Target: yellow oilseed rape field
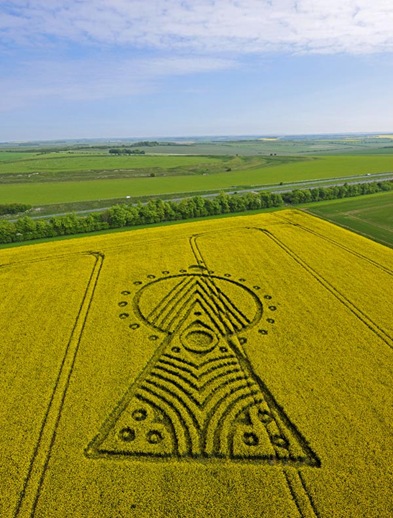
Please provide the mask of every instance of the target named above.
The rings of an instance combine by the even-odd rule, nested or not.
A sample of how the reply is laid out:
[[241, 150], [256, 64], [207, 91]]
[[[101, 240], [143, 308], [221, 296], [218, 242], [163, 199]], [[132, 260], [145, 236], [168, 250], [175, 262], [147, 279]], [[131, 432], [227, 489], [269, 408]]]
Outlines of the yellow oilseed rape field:
[[268, 214], [220, 219], [35, 245], [0, 251], [1, 296], [0, 449], [0, 517], [265, 517], [272, 518], [391, 517], [393, 513], [393, 250], [299, 211], [283, 211]]

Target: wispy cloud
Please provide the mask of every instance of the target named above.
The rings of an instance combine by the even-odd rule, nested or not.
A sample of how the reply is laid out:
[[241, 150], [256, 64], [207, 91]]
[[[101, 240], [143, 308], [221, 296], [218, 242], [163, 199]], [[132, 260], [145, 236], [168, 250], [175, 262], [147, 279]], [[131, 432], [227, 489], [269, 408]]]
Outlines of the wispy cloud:
[[93, 45], [148, 47], [161, 50], [180, 49], [201, 53], [220, 52], [250, 53], [275, 51], [321, 53], [354, 53], [393, 52], [393, 3], [389, 0], [179, 0], [38, 0], [32, 2], [14, 0], [0, 4], [0, 41], [5, 45], [42, 45], [55, 39]]
[[159, 81], [168, 77], [205, 73], [222, 69], [228, 69], [237, 66], [234, 62], [228, 59], [212, 58], [205, 56], [196, 56], [191, 60], [180, 56], [166, 57], [161, 58], [129, 59], [80, 59], [55, 61], [51, 60], [28, 60], [19, 63], [18, 70], [14, 70], [10, 77], [6, 69], [3, 74], [0, 69], [0, 111], [8, 111], [18, 107], [28, 105], [33, 101], [42, 99], [47, 100], [59, 98], [69, 101], [85, 101], [124, 97], [140, 94], [147, 94], [153, 92], [157, 87]]
[[[393, 0], [0, 0], [0, 109], [3, 123], [0, 129], [6, 139], [29, 135], [36, 139], [40, 127], [42, 136], [62, 135], [66, 130], [63, 119], [69, 119], [69, 134], [117, 134], [120, 127], [127, 136], [133, 131], [168, 134], [226, 132], [266, 132], [335, 131], [334, 127], [368, 130], [391, 126], [390, 89], [393, 67]], [[324, 92], [317, 100], [314, 92]]]

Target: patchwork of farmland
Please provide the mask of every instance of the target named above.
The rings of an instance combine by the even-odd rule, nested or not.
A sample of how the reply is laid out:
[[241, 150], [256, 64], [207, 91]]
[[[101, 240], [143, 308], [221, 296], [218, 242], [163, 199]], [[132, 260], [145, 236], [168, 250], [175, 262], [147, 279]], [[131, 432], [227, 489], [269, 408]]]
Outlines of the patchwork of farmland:
[[393, 481], [393, 355], [393, 250], [312, 216], [294, 210], [192, 223], [2, 250], [0, 264], [2, 337], [0, 385], [1, 461], [0, 468], [0, 517], [68, 517], [78, 516], [123, 517], [222, 517], [388, 517], [393, 515], [391, 492]]

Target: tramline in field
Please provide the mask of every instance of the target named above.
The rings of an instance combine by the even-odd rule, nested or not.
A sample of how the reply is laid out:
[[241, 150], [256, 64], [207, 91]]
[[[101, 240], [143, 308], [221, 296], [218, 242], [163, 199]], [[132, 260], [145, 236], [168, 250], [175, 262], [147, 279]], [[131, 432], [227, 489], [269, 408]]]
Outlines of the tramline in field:
[[0, 473], [3, 490], [0, 500], [1, 516], [113, 516], [114, 510], [118, 516], [223, 516], [228, 509], [236, 509], [237, 516], [302, 517], [354, 516], [385, 517], [391, 516], [392, 410], [389, 400], [393, 386], [392, 365], [393, 331], [390, 306], [393, 294], [393, 250], [298, 211], [283, 211], [275, 213], [207, 221], [3, 250], [0, 276], [4, 292], [0, 314], [13, 325], [3, 332], [2, 384], [7, 390], [0, 404], [4, 460]]

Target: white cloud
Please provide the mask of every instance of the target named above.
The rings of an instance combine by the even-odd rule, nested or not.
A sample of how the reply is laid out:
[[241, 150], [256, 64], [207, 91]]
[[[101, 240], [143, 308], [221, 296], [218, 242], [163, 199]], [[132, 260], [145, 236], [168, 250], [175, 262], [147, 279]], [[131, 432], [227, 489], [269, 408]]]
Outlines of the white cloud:
[[277, 51], [325, 53], [347, 52], [354, 53], [393, 52], [393, 3], [389, 0], [179, 0], [38, 0], [32, 2], [15, 0], [0, 7], [0, 39], [7, 43], [42, 44], [45, 39], [57, 38], [93, 45], [117, 45], [163, 49], [185, 49], [195, 52], [226, 52], [247, 53]]

